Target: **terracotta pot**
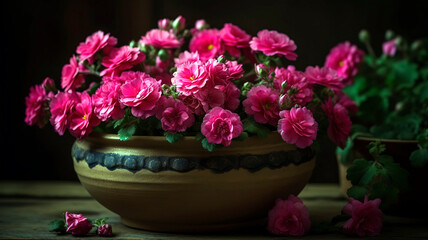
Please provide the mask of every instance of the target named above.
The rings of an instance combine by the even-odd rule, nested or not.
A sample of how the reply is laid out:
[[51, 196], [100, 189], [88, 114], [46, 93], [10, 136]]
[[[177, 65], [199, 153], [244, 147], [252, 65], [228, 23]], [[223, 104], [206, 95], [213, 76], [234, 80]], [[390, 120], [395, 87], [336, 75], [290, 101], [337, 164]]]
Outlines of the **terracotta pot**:
[[210, 153], [201, 147], [201, 144], [192, 137], [187, 137], [174, 144], [167, 143], [163, 137], [133, 137], [126, 141], [120, 141], [116, 135], [94, 134], [82, 141], [76, 141], [72, 148], [75, 170], [81, 182], [92, 196], [105, 207], [120, 215], [123, 223], [132, 227], [155, 231], [170, 232], [197, 232], [227, 230], [263, 223], [277, 198], [284, 198], [291, 194], [297, 195], [308, 182], [315, 164], [314, 152], [309, 148], [302, 150], [285, 143], [277, 133], [272, 133], [267, 139], [253, 137], [241, 142], [233, 142], [231, 146], [217, 149]]
[[[380, 139], [361, 137], [357, 137], [354, 141], [355, 158], [361, 158], [372, 159], [367, 147], [370, 142], [379, 141], [386, 145], [386, 150], [384, 153], [393, 157], [394, 161], [399, 163], [402, 168], [406, 169], [409, 173], [408, 183], [410, 188], [406, 191], [399, 194], [399, 203], [385, 210], [386, 214], [393, 215], [419, 217], [425, 216], [428, 212], [428, 207], [425, 200], [421, 195], [421, 191], [426, 188], [426, 175], [428, 171], [428, 167], [421, 168], [412, 166], [409, 161], [410, 155], [413, 151], [418, 149], [417, 140], [404, 140], [384, 139]], [[351, 186], [350, 182], [346, 179], [346, 172], [350, 165], [343, 165], [338, 158], [339, 165], [340, 183], [346, 197], [346, 190]]]

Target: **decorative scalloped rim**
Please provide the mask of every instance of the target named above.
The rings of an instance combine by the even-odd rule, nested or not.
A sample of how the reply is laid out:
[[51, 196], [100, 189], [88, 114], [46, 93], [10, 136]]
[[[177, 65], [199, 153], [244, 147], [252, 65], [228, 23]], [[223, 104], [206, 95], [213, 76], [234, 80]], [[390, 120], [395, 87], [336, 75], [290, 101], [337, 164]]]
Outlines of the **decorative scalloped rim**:
[[158, 172], [168, 170], [180, 172], [187, 172], [196, 169], [209, 169], [217, 173], [222, 173], [234, 169], [244, 168], [251, 172], [254, 172], [266, 167], [273, 169], [279, 168], [291, 164], [298, 165], [309, 161], [315, 156], [314, 151], [310, 148], [298, 149], [291, 151], [282, 151], [259, 155], [220, 156], [206, 158], [194, 157], [189, 157], [149, 156], [125, 155], [114, 153], [106, 153], [86, 150], [75, 144], [72, 147], [72, 157], [77, 161], [86, 161], [90, 169], [99, 164], [111, 171], [118, 169], [125, 169], [135, 173], [140, 170], [145, 169], [154, 172]]

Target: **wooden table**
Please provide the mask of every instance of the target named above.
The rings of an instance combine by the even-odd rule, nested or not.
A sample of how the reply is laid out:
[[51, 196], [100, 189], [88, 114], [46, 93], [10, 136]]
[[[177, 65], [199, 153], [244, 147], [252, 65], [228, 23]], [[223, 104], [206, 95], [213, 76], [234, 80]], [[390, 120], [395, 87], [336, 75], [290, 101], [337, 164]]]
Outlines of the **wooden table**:
[[[0, 185], [0, 239], [79, 239], [70, 235], [58, 235], [48, 232], [48, 223], [52, 220], [61, 217], [61, 213], [67, 211], [75, 213], [81, 213], [86, 217], [93, 219], [104, 217], [108, 217], [113, 229], [115, 236], [107, 239], [261, 239], [278, 238], [267, 233], [263, 228], [216, 234], [171, 234], [151, 232], [129, 228], [120, 223], [119, 217], [95, 201], [78, 182], [20, 182], [2, 181]], [[342, 195], [338, 186], [330, 184], [308, 184], [300, 196], [309, 209], [312, 221], [327, 221], [339, 213], [346, 202]], [[386, 216], [382, 234], [374, 239], [428, 239], [428, 219], [415, 219]], [[352, 239], [340, 233], [328, 233], [330, 234], [307, 235], [302, 239]], [[90, 234], [87, 238], [100, 238], [94, 234]]]

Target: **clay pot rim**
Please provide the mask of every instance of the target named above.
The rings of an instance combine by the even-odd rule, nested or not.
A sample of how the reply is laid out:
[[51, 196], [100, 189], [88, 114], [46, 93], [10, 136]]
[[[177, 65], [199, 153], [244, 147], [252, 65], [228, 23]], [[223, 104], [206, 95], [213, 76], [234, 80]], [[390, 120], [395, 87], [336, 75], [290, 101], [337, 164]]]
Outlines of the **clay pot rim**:
[[409, 140], [391, 139], [380, 138], [370, 137], [366, 137], [358, 136], [354, 139], [356, 140], [367, 141], [371, 141], [369, 142], [380, 140], [378, 141], [389, 143], [396, 143], [413, 144], [417, 144], [418, 142], [418, 140]]

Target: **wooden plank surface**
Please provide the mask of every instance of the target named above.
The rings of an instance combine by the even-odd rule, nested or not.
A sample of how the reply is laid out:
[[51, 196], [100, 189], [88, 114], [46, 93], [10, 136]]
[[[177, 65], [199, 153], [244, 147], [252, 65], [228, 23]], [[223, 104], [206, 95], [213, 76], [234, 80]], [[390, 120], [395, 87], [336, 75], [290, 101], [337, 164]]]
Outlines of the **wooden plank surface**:
[[[80, 183], [70, 182], [0, 182], [0, 239], [79, 239], [70, 235], [58, 235], [48, 232], [47, 225], [51, 220], [61, 217], [61, 213], [66, 211], [80, 213], [91, 219], [103, 217], [108, 217], [113, 227], [114, 237], [109, 239], [263, 239], [278, 238], [267, 233], [264, 227], [248, 229], [232, 232], [204, 234], [169, 234], [144, 231], [127, 227], [120, 223], [120, 218], [92, 199]], [[327, 221], [339, 213], [346, 202], [342, 195], [338, 186], [329, 184], [308, 184], [300, 196], [309, 209], [312, 221]], [[411, 219], [386, 216], [383, 233], [375, 239], [428, 239], [428, 221], [424, 219]], [[351, 239], [347, 236], [337, 233], [338, 234], [307, 235], [302, 239]], [[90, 234], [87, 238], [99, 238], [94, 234]]]

